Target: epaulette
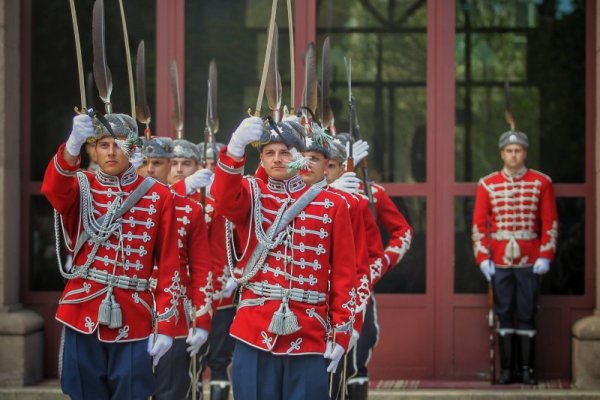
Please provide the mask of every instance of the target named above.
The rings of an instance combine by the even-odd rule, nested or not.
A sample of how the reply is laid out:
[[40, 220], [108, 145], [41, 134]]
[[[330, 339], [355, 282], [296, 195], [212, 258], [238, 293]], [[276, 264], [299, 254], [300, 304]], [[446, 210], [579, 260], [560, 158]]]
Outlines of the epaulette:
[[497, 176], [500, 172], [501, 171], [496, 171], [489, 174], [484, 177], [482, 177], [479, 181], [479, 183], [481, 183], [490, 178]]
[[548, 180], [549, 183], [552, 183], [552, 179], [547, 175], [537, 170], [530, 168], [529, 167], [529, 171], [530, 171], [536, 174], [540, 175]]

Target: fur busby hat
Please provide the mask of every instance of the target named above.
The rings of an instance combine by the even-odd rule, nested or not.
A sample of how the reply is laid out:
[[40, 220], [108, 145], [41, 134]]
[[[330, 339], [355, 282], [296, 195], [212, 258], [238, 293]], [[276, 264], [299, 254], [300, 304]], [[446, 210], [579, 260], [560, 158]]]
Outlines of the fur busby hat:
[[204, 158], [206, 154], [206, 158], [209, 160], [216, 160], [218, 156], [218, 153], [224, 145], [224, 144], [218, 142], [212, 143], [208, 143], [205, 154], [205, 150], [204, 152], [205, 142], [201, 142], [197, 145], [200, 156], [200, 161], [205, 162]]
[[300, 124], [293, 121], [282, 121], [274, 125], [266, 121], [265, 122], [263, 131], [263, 135], [258, 148], [260, 152], [266, 144], [273, 143], [284, 143], [289, 148], [293, 148], [300, 152], [304, 152], [306, 148], [305, 140], [306, 136], [306, 129]]
[[499, 141], [499, 149], [501, 150], [508, 145], [515, 144], [523, 146], [526, 149], [528, 149], [528, 136], [524, 133], [520, 131], [512, 130], [508, 130], [510, 131], [505, 132], [500, 136]]
[[146, 158], [171, 158], [173, 155], [172, 151], [173, 147], [173, 140], [169, 137], [153, 137], [148, 140], [145, 140], [142, 150], [142, 155]]
[[178, 158], [176, 157], [183, 158], [192, 159], [199, 163], [201, 158], [199, 153], [198, 148], [195, 144], [187, 140], [183, 139], [177, 139], [172, 142], [172, 158]]

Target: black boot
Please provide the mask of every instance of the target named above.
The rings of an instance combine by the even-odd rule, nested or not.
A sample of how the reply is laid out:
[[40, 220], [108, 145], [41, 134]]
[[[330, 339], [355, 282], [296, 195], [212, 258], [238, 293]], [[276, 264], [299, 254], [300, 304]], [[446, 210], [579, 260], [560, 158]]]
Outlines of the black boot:
[[216, 383], [212, 382], [210, 386], [211, 390], [210, 391], [210, 400], [228, 400], [230, 388], [230, 384], [226, 382], [220, 383]]
[[368, 396], [368, 382], [355, 382], [347, 385], [348, 395], [348, 400], [367, 400]]
[[519, 335], [520, 339], [521, 349], [521, 382], [528, 385], [537, 385], [537, 379], [535, 378], [534, 365], [535, 338], [527, 335]]
[[497, 381], [497, 383], [501, 385], [505, 385], [510, 384], [514, 382], [513, 377], [513, 336], [515, 336], [511, 333], [506, 333], [503, 335], [499, 335], [500, 362], [501, 368], [500, 375]]

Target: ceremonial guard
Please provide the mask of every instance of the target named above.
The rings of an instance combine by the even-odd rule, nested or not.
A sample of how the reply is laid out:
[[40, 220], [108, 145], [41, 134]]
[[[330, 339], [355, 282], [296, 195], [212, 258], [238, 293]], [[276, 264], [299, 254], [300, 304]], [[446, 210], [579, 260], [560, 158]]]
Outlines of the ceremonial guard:
[[[237, 285], [236, 281], [232, 278], [230, 270], [227, 266], [227, 257], [225, 239], [225, 225], [226, 221], [222, 214], [216, 211], [214, 198], [210, 194], [210, 185], [206, 188], [204, 214], [209, 234], [210, 257], [213, 273], [213, 304], [214, 312], [211, 329], [208, 339], [208, 352], [202, 361], [204, 365], [210, 367], [210, 400], [228, 400], [231, 384], [229, 369], [232, 360], [235, 341], [228, 333], [235, 314], [235, 307], [234, 303]], [[224, 145], [220, 143], [209, 144], [205, 153], [204, 150], [204, 143], [199, 143], [199, 148], [201, 157], [201, 163], [214, 172], [218, 152]], [[239, 277], [243, 271], [234, 265], [234, 274]]]
[[[265, 130], [260, 118], [252, 117], [243, 121], [233, 134], [227, 147], [220, 151], [212, 191], [218, 209], [234, 226], [228, 224], [227, 234], [230, 241], [236, 234], [239, 246], [233, 249], [228, 241], [228, 260], [231, 268], [235, 258], [244, 272], [238, 283], [242, 285], [240, 302], [230, 333], [236, 340], [233, 362], [233, 386], [235, 399], [249, 399], [328, 398], [328, 373], [335, 370], [350, 341], [355, 303], [355, 255], [347, 204], [337, 195], [323, 190], [319, 185], [307, 186], [297, 174], [287, 170], [297, 149], [304, 150], [303, 128], [297, 124], [284, 122]], [[267, 181], [242, 176], [245, 147], [252, 142], [260, 142], [260, 159], [268, 177]], [[330, 361], [328, 366], [323, 357]]]
[[[137, 136], [137, 126], [132, 118], [123, 114], [109, 114], [104, 117], [117, 139], [99, 122], [84, 114], [75, 117], [68, 141], [60, 147], [47, 168], [41, 190], [59, 214], [68, 247], [73, 251], [73, 265], [69, 272], [60, 270], [68, 281], [59, 302], [56, 318], [65, 325], [61, 359], [61, 382], [64, 392], [73, 398], [145, 398], [154, 391], [151, 354], [155, 365], [171, 345], [175, 327], [173, 320], [159, 321], [156, 326], [157, 334], [153, 334], [154, 317], [153, 306], [155, 301], [158, 309], [169, 308], [177, 298], [169, 289], [175, 281], [179, 262], [176, 245], [171, 239], [175, 234], [173, 201], [168, 189], [156, 182], [139, 177], [129, 162], [127, 152]], [[95, 141], [99, 170], [96, 174], [79, 170], [80, 148], [87, 140]], [[158, 267], [156, 288], [153, 297], [149, 282], [155, 262]]]
[[[504, 165], [502, 169], [479, 180], [473, 217], [472, 237], [475, 259], [486, 279], [491, 282], [494, 294], [495, 309], [499, 324], [498, 330], [500, 350], [501, 373], [497, 383], [508, 384], [520, 379], [524, 384], [535, 384], [534, 365], [534, 341], [536, 334], [535, 318], [539, 288], [540, 276], [548, 272], [551, 261], [555, 256], [558, 227], [556, 206], [552, 183], [549, 177], [525, 166], [529, 142], [526, 134], [515, 130], [513, 121], [510, 130], [502, 134], [499, 140], [500, 154]], [[512, 360], [516, 344], [520, 345], [520, 360]], [[513, 373], [518, 362], [517, 373]]]
[[[340, 182], [333, 186], [346, 187], [352, 191], [358, 185], [361, 195], [370, 203], [369, 212], [375, 215], [376, 222], [386, 230], [390, 237], [382, 259], [370, 257], [371, 286], [374, 286], [385, 273], [399, 262], [409, 249], [412, 239], [412, 228], [387, 194], [383, 187], [367, 180], [371, 192], [367, 197], [364, 180], [357, 182], [356, 174], [347, 172], [341, 157], [330, 159], [327, 175], [328, 182]], [[379, 328], [377, 321], [376, 304], [374, 295], [372, 295], [365, 310], [363, 327], [358, 341], [354, 351], [350, 353], [353, 359], [349, 364], [348, 378], [347, 382], [348, 398], [352, 400], [366, 400], [368, 395], [368, 370], [367, 366], [378, 340]], [[341, 133], [335, 136], [346, 148], [352, 147], [352, 156], [344, 162], [351, 162], [355, 168], [368, 156], [368, 143], [361, 140], [356, 142], [349, 133]], [[368, 238], [380, 235], [377, 225], [370, 224], [366, 225]], [[371, 250], [369, 254], [377, 254], [377, 250]]]

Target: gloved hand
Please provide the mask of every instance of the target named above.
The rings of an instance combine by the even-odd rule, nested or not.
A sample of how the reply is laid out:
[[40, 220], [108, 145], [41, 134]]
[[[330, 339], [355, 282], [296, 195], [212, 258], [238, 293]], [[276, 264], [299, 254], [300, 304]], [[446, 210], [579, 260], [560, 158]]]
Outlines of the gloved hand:
[[186, 339], [186, 343], [190, 345], [186, 350], [190, 353], [190, 356], [193, 356], [197, 354], [200, 348], [206, 341], [208, 337], [208, 331], [200, 328], [190, 328], [189, 333]]
[[165, 354], [166, 354], [171, 347], [173, 342], [173, 338], [169, 336], [160, 334], [150, 334], [148, 341], [148, 345], [147, 350], [149, 355], [153, 357], [153, 366], [158, 365], [160, 358]]
[[215, 178], [215, 174], [213, 173], [210, 178], [210, 182], [209, 183], [206, 187], [206, 194], [210, 194], [212, 184], [213, 184]]
[[132, 165], [136, 170], [141, 166], [144, 161], [144, 158], [139, 147], [136, 147], [133, 153], [130, 158], [130, 162]]
[[360, 179], [357, 177], [355, 172], [345, 172], [342, 176], [333, 182], [332, 182], [330, 186], [336, 189], [342, 190], [352, 194], [357, 194], [360, 186]]
[[352, 331], [352, 335], [348, 347], [349, 351], [356, 345], [359, 339], [360, 335], [358, 331], [354, 329]]
[[490, 282], [492, 277], [495, 273], [495, 266], [494, 262], [488, 259], [486, 259], [480, 263], [480, 269], [486, 278], [487, 281]]
[[355, 167], [359, 164], [361, 160], [368, 156], [369, 145], [367, 141], [361, 140], [359, 140], [353, 143], [353, 153], [354, 167]]
[[186, 188], [186, 194], [189, 195], [195, 192], [199, 189], [205, 187], [210, 184], [213, 173], [210, 169], [200, 169], [184, 179]]
[[326, 350], [323, 356], [327, 359], [330, 359], [331, 361], [327, 369], [328, 373], [332, 372], [336, 370], [340, 360], [344, 354], [344, 350], [342, 346], [336, 343], [335, 346], [332, 341], [328, 341], [326, 346]]
[[249, 143], [260, 140], [263, 133], [263, 123], [261, 118], [255, 116], [244, 119], [232, 135], [232, 136], [227, 147], [227, 152], [233, 156], [238, 158], [242, 158], [245, 152], [245, 148]]
[[92, 118], [86, 114], [78, 114], [73, 119], [72, 130], [65, 146], [67, 152], [71, 155], [77, 157], [80, 153], [81, 147], [85, 142], [87, 138], [94, 136], [94, 128]]
[[549, 271], [550, 265], [550, 260], [545, 258], [538, 258], [534, 264], [533, 267], [533, 273], [540, 275], [544, 275], [545, 274]]
[[230, 276], [226, 282], [226, 283], [223, 290], [223, 296], [226, 297], [230, 297], [238, 285], [236, 281], [232, 278]]

